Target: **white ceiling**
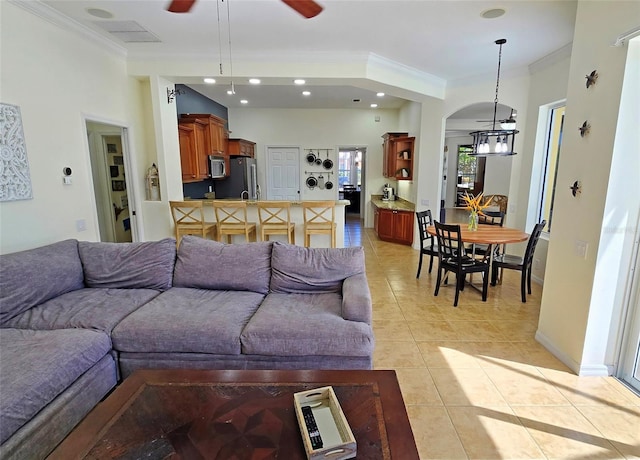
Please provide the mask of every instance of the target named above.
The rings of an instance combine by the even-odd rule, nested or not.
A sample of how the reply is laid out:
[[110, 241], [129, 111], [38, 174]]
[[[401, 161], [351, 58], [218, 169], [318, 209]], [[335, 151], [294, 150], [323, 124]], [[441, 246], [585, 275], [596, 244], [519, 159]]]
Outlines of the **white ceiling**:
[[[226, 94], [230, 74], [228, 25], [231, 25], [231, 46], [233, 63], [249, 60], [264, 62], [302, 62], [321, 63], [335, 58], [375, 54], [402, 67], [448, 81], [496, 73], [498, 47], [493, 42], [501, 37], [509, 40], [503, 48], [502, 71], [527, 66], [570, 43], [573, 36], [576, 2], [567, 0], [505, 0], [499, 1], [465, 0], [317, 0], [325, 8], [316, 18], [306, 19], [278, 0], [198, 0], [189, 14], [176, 14], [165, 11], [168, 0], [41, 0], [36, 3], [111, 41], [133, 59], [167, 58], [172, 59], [208, 59], [217, 65], [222, 62], [224, 75], [202, 75], [215, 77], [224, 84], [205, 85], [197, 78], [179, 80], [228, 107], [240, 106], [237, 98], [228, 98]], [[307, 88], [312, 96], [301, 97], [302, 88], [293, 85], [292, 80], [273, 79], [266, 75], [254, 75], [264, 82], [259, 86], [249, 86], [244, 78], [234, 78], [237, 94], [248, 100], [251, 107], [349, 108], [356, 107], [369, 108], [370, 102], [377, 102], [380, 108], [397, 108], [404, 100], [388, 96], [377, 98], [371, 84], [359, 88], [308, 79]], [[156, 43], [126, 43], [103, 29], [105, 22], [134, 21], [160, 40]], [[496, 19], [483, 19], [480, 13], [493, 8], [503, 8], [506, 14]], [[111, 12], [113, 18], [101, 19], [87, 13], [90, 7]]]

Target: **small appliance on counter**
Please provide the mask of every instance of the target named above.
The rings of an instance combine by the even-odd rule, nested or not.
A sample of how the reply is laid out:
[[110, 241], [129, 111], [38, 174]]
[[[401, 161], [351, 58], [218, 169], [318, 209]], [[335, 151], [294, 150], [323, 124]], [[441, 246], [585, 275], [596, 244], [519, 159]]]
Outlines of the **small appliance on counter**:
[[394, 190], [388, 183], [384, 185], [383, 190], [382, 200], [385, 201], [394, 201], [395, 199], [395, 195]]

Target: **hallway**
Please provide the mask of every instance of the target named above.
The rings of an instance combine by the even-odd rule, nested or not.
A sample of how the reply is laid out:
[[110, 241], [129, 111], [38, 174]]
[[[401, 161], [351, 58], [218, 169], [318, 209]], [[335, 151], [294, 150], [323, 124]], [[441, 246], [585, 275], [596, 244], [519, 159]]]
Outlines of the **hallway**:
[[520, 303], [519, 272], [507, 271], [503, 284], [490, 288], [487, 302], [481, 302], [480, 292], [466, 288], [461, 294], [458, 308], [453, 307], [453, 288], [443, 286], [438, 297], [433, 296], [437, 263], [434, 259], [434, 271], [429, 275], [427, 257], [419, 280], [415, 278], [419, 253], [411, 247], [379, 241], [373, 229], [362, 228], [359, 216], [346, 216], [345, 246], [364, 246], [366, 267], [373, 303], [373, 325], [376, 341], [374, 369], [396, 369], [421, 459], [636, 458], [640, 457], [640, 398], [612, 377], [578, 377], [535, 340], [542, 288], [535, 284], [526, 304]]

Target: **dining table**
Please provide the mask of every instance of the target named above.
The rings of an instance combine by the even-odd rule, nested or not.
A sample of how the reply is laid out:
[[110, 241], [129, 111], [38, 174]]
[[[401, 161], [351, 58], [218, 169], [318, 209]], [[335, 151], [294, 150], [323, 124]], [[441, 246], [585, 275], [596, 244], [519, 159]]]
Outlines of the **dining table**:
[[[487, 250], [489, 267], [489, 273], [491, 273], [494, 255], [495, 251], [492, 249], [496, 245], [504, 245], [510, 243], [516, 243], [525, 241], [529, 238], [529, 234], [519, 229], [495, 225], [479, 224], [477, 230], [470, 230], [466, 224], [460, 224], [460, 236], [463, 243], [472, 244], [485, 244], [489, 246]], [[427, 233], [437, 238], [435, 226], [427, 226]]]

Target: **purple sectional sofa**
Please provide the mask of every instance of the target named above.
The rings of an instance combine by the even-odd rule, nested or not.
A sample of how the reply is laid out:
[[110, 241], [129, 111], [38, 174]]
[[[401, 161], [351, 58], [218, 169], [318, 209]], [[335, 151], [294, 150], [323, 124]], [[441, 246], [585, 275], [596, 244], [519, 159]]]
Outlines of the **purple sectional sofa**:
[[318, 249], [266, 242], [233, 246], [186, 235], [176, 253], [175, 240], [123, 244], [83, 242], [68, 240], [31, 250], [0, 256], [0, 458], [44, 458], [68, 433], [118, 382], [140, 368], [259, 369], [371, 369], [374, 341], [371, 323], [371, 300], [365, 272], [363, 248]]

